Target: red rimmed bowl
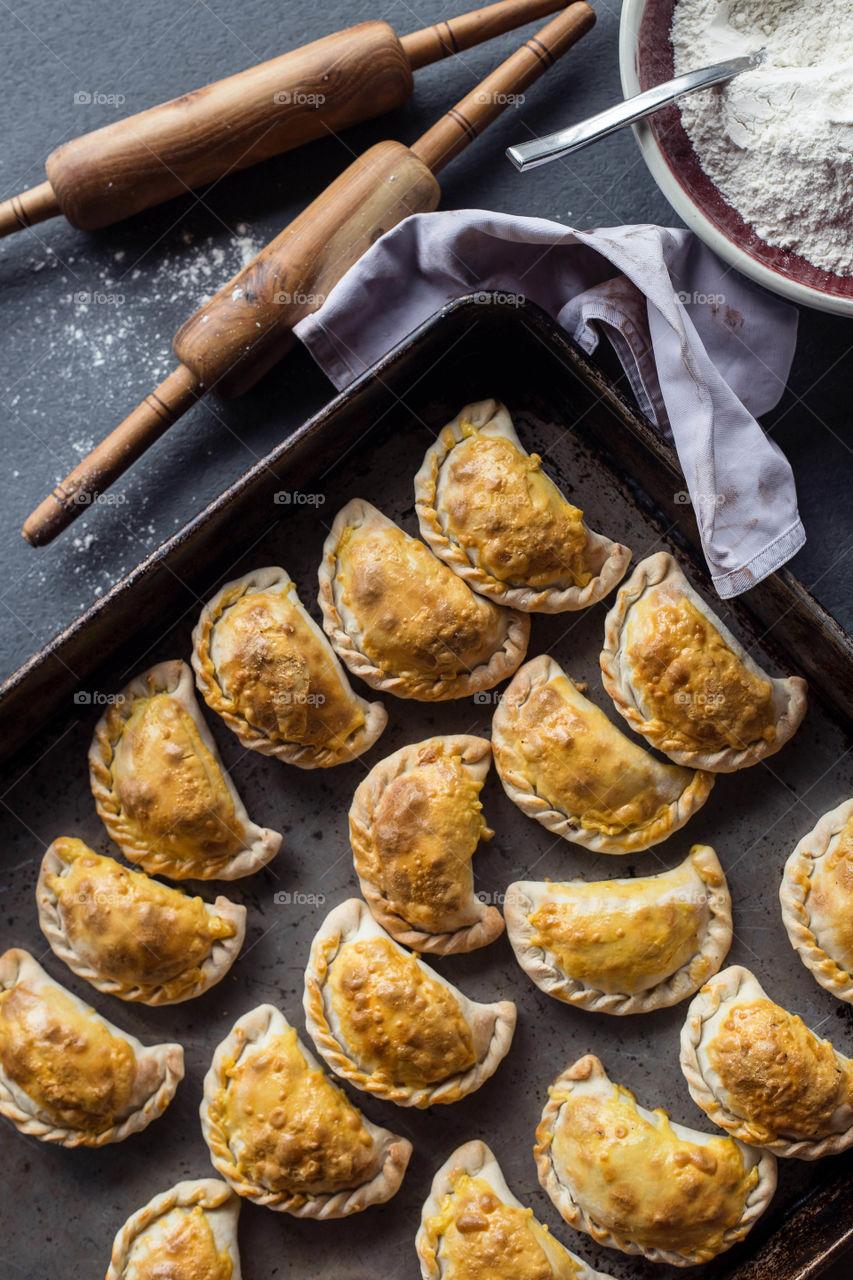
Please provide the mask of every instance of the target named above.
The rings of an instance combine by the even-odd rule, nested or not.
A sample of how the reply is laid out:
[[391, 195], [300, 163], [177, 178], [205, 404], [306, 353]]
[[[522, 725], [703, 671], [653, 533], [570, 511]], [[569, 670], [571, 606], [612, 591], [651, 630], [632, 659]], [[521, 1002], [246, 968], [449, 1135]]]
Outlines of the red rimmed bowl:
[[[677, 105], [661, 111], [633, 127], [646, 164], [660, 189], [681, 219], [721, 258], [768, 289], [795, 302], [825, 311], [853, 317], [853, 277], [842, 276], [817, 268], [801, 256], [767, 244], [727, 201], [702, 169], [683, 126]], [[676, 0], [622, 0], [619, 55], [622, 89], [626, 98], [671, 78], [674, 73], [670, 32]]]

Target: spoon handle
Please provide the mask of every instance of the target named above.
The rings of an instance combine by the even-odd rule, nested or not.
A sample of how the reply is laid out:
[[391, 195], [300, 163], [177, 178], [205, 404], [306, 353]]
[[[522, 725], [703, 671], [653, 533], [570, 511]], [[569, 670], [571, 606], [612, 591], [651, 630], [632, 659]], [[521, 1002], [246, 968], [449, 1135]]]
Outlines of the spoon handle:
[[520, 172], [549, 162], [586, 146], [593, 142], [669, 105], [684, 94], [723, 83], [741, 73], [759, 66], [766, 56], [762, 51], [686, 73], [620, 103], [577, 124], [537, 139], [510, 146], [505, 154]]

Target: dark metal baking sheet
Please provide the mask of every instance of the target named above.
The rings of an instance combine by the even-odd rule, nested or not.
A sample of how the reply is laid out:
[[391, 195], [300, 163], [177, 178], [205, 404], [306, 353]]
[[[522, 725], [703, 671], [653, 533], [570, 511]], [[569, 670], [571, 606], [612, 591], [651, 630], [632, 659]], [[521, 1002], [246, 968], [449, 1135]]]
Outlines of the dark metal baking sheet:
[[[104, 698], [144, 665], [189, 653], [189, 634], [204, 595], [243, 568], [283, 563], [313, 609], [321, 544], [337, 508], [354, 495], [367, 497], [414, 533], [412, 477], [435, 431], [467, 400], [497, 394], [511, 405], [525, 443], [586, 512], [591, 524], [632, 547], [636, 559], [664, 546], [674, 550], [701, 588], [706, 583], [673, 461], [601, 376], [535, 309], [455, 304], [261, 464], [9, 683], [0, 701], [0, 740], [30, 740], [9, 762], [3, 793], [2, 945], [31, 948], [53, 975], [146, 1042], [176, 1038], [186, 1046], [187, 1076], [169, 1110], [144, 1133], [100, 1152], [64, 1151], [2, 1129], [7, 1162], [0, 1217], [6, 1276], [103, 1275], [114, 1234], [129, 1213], [177, 1180], [211, 1172], [197, 1117], [201, 1081], [214, 1047], [238, 1015], [264, 1000], [278, 1004], [300, 1028], [302, 972], [311, 938], [326, 910], [357, 891], [345, 821], [352, 791], [372, 763], [404, 744], [441, 731], [487, 733], [494, 702], [471, 699], [431, 706], [387, 698], [390, 726], [371, 753], [347, 767], [304, 773], [245, 751], [217, 720], [211, 727], [253, 817], [286, 833], [282, 851], [269, 869], [223, 888], [250, 909], [244, 953], [223, 983], [196, 1002], [154, 1011], [99, 995], [73, 976], [47, 951], [37, 926], [33, 890], [43, 846], [59, 834], [77, 834], [103, 851], [109, 847], [87, 789], [86, 748]], [[594, 1245], [562, 1223], [537, 1182], [531, 1143], [548, 1084], [570, 1059], [590, 1050], [647, 1105], [665, 1105], [677, 1120], [711, 1128], [691, 1101], [677, 1065], [677, 1041], [685, 1006], [622, 1020], [565, 1008], [537, 991], [517, 967], [505, 938], [478, 953], [435, 961], [436, 967], [477, 999], [516, 999], [521, 1016], [512, 1050], [492, 1081], [462, 1103], [420, 1114], [349, 1092], [373, 1119], [413, 1139], [415, 1152], [401, 1192], [389, 1204], [341, 1222], [306, 1223], [246, 1204], [239, 1226], [244, 1277], [407, 1278], [419, 1274], [412, 1242], [432, 1174], [456, 1144], [481, 1136], [495, 1149], [513, 1190], [571, 1248], [619, 1280], [677, 1273]], [[549, 835], [510, 805], [493, 773], [483, 794], [486, 816], [498, 834], [475, 858], [478, 889], [498, 902], [507, 882], [522, 877], [644, 875], [676, 864], [697, 839], [715, 845], [728, 872], [734, 900], [735, 938], [730, 960], [750, 966], [773, 995], [849, 1053], [853, 1044], [853, 1014], [817, 986], [788, 945], [776, 901], [781, 868], [794, 843], [822, 812], [853, 792], [853, 759], [846, 730], [815, 697], [802, 730], [779, 755], [745, 773], [720, 778], [706, 807], [666, 844], [630, 858], [596, 856]], [[816, 1165], [780, 1161], [780, 1187], [773, 1205], [744, 1245], [692, 1274], [709, 1278], [803, 1280], [842, 1248], [848, 1228], [837, 1207], [849, 1192], [851, 1161], [842, 1156]], [[798, 664], [848, 714], [850, 643], [793, 580], [781, 574], [770, 586], [721, 611], [739, 635], [775, 664], [786, 649], [805, 643]], [[605, 606], [576, 615], [533, 618], [530, 656], [548, 650], [608, 710], [597, 667]]]

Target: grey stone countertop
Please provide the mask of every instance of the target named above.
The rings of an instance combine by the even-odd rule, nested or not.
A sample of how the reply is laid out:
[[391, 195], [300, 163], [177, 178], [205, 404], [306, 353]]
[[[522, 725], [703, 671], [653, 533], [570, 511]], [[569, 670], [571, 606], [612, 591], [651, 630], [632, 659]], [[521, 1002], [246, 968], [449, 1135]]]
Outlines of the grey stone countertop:
[[[151, 390], [173, 365], [170, 340], [179, 323], [309, 202], [355, 155], [386, 136], [412, 141], [520, 41], [513, 34], [417, 73], [415, 95], [402, 109], [222, 181], [212, 190], [173, 202], [98, 233], [80, 233], [59, 218], [0, 242], [0, 429], [2, 436], [0, 675], [6, 675], [329, 397], [332, 387], [300, 349], [241, 401], [199, 404], [144, 457], [113, 491], [115, 501], [92, 508], [54, 545], [36, 552], [18, 533], [24, 518], [55, 483]], [[230, 6], [219, 0], [68, 0], [10, 0], [0, 11], [5, 103], [0, 199], [43, 181], [43, 160], [60, 142], [367, 17], [385, 18], [402, 35], [467, 7], [434, 0], [378, 0], [375, 7], [344, 0], [243, 0]], [[618, 2], [594, 0], [599, 22], [592, 33], [442, 174], [443, 208], [479, 207], [548, 217], [579, 228], [635, 222], [678, 222], [646, 170], [630, 132], [623, 132], [568, 160], [520, 177], [503, 158], [504, 147], [531, 129], [541, 134], [601, 109], [621, 96], [617, 64]], [[791, 566], [844, 626], [853, 628], [853, 581], [849, 569], [853, 530], [853, 433], [850, 426], [851, 324], [804, 309], [790, 389], [765, 424], [794, 465], [808, 542]]]
[[[6, 675], [331, 395], [328, 382], [300, 348], [240, 401], [197, 404], [111, 491], [110, 501], [92, 508], [50, 547], [33, 551], [19, 535], [23, 519], [52, 486], [174, 367], [169, 343], [178, 324], [313, 198], [358, 153], [385, 136], [411, 141], [520, 41], [513, 33], [417, 73], [415, 96], [392, 114], [223, 180], [212, 190], [170, 203], [94, 234], [76, 231], [60, 217], [0, 242], [0, 392], [3, 453], [0, 543], [4, 568], [0, 612], [0, 674]], [[436, 0], [384, 0], [376, 9], [336, 0], [319, 7], [302, 0], [172, 3], [165, 0], [117, 0], [109, 6], [88, 0], [58, 6], [45, 0], [14, 1], [1, 13], [7, 111], [0, 179], [2, 198], [43, 181], [43, 160], [54, 147], [69, 138], [367, 17], [384, 17], [401, 34], [447, 16], [449, 6]], [[579, 228], [643, 221], [677, 221], [646, 170], [629, 130], [562, 162], [519, 176], [502, 156], [505, 146], [531, 129], [541, 133], [600, 109], [620, 96], [617, 62], [618, 3], [598, 1], [596, 29], [442, 174], [443, 208], [480, 207], [548, 217]], [[804, 310], [790, 391], [766, 424], [795, 467], [808, 544], [792, 566], [843, 625], [853, 627], [853, 587], [847, 565], [853, 530], [847, 497], [853, 478], [848, 389], [853, 327], [845, 320]]]

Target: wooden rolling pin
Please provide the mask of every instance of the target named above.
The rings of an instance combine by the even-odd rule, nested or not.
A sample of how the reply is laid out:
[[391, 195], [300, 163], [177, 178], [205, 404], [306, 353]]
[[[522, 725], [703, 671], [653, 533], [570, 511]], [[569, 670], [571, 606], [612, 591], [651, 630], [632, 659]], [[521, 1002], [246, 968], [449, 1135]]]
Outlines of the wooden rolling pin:
[[172, 345], [180, 365], [49, 495], [25, 522], [22, 535], [34, 546], [48, 543], [117, 478], [199, 398], [212, 389], [226, 399], [252, 387], [295, 342], [291, 328], [306, 315], [318, 309], [331, 288], [378, 237], [412, 213], [434, 210], [441, 196], [435, 174], [476, 137], [514, 100], [595, 24], [595, 13], [584, 0], [578, 0], [544, 27], [476, 87], [409, 148], [395, 140], [378, 143], [361, 156], [226, 285], [179, 328]]
[[62, 213], [77, 229], [101, 228], [328, 133], [332, 133], [394, 109], [406, 101], [413, 90], [412, 71], [552, 13], [565, 6], [565, 0], [504, 0], [399, 38], [385, 21], [368, 21], [316, 41], [203, 88], [104, 127], [60, 146], [46, 160], [47, 181], [0, 204], [0, 237]]

